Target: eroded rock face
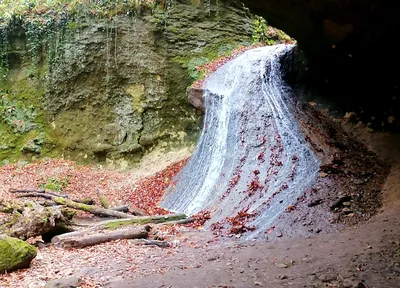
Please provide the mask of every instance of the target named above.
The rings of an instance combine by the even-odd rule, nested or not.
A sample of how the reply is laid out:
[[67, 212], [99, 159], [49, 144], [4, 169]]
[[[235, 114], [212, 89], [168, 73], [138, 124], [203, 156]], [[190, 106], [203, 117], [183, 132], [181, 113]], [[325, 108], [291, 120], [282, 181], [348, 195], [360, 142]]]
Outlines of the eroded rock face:
[[299, 46], [305, 53], [309, 61], [310, 83], [321, 95], [329, 97], [346, 111], [355, 111], [360, 119], [371, 122], [371, 126], [394, 130], [400, 130], [399, 92], [398, 88], [400, 83], [396, 70], [400, 63], [400, 57], [393, 42], [399, 30], [399, 3], [395, 1], [363, 0], [313, 0], [303, 1], [289, 0], [285, 1], [275, 0], [262, 1], [242, 0], [252, 13], [264, 16], [270, 24], [285, 31], [291, 36], [298, 40]]
[[[0, 135], [4, 149], [0, 150], [0, 160], [9, 159], [52, 156], [87, 162], [99, 161], [104, 163], [120, 159], [130, 162], [139, 161], [144, 153], [157, 145], [170, 146], [186, 146], [196, 142], [199, 133], [201, 114], [188, 103], [186, 89], [194, 80], [190, 74], [197, 59], [202, 58], [210, 59], [242, 42], [251, 42], [252, 22], [246, 9], [219, 5], [217, 11], [214, 5], [211, 10], [205, 9], [204, 3], [192, 4], [185, 1], [175, 1], [168, 10], [143, 11], [141, 15], [126, 15], [114, 17], [110, 22], [104, 19], [82, 19], [54, 36], [54, 45], [57, 45], [56, 54], [52, 59], [52, 65], [45, 64], [48, 54], [43, 54], [44, 65], [33, 68], [27, 46], [27, 40], [23, 32], [14, 34], [10, 42], [10, 71], [8, 80], [0, 84], [1, 89], [10, 99], [23, 102], [26, 107], [33, 105], [37, 113], [37, 128], [17, 136], [5, 125], [0, 123]], [[40, 143], [32, 149], [30, 143]]]
[[0, 235], [0, 274], [7, 272], [11, 272], [20, 269], [29, 267], [31, 262], [37, 255], [37, 251], [35, 247], [31, 245], [24, 241], [4, 235]]

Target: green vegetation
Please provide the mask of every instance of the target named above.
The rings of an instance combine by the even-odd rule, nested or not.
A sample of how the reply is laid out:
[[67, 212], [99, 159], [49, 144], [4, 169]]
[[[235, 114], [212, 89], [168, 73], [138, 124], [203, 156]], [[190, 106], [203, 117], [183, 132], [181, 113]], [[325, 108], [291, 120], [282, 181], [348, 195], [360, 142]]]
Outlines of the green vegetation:
[[47, 189], [52, 191], [56, 191], [60, 192], [61, 191], [69, 185], [69, 181], [70, 177], [68, 177], [61, 179], [54, 177], [50, 178], [49, 178], [46, 183], [43, 183], [39, 185], [39, 188], [42, 189]]
[[256, 16], [253, 22], [253, 31], [252, 35], [253, 43], [257, 43], [261, 42], [265, 43], [269, 40], [267, 37], [267, 28], [268, 28], [266, 20], [262, 17], [258, 16]]
[[268, 25], [267, 21], [262, 17], [256, 15], [253, 21], [253, 31], [252, 36], [253, 44], [261, 43], [264, 45], [270, 45], [286, 43], [295, 43], [295, 40], [281, 30], [275, 28]]
[[9, 69], [8, 56], [10, 49], [9, 36], [16, 33], [21, 26], [27, 38], [27, 45], [32, 58], [32, 64], [36, 67], [40, 63], [40, 51], [48, 51], [48, 64], [54, 63], [55, 52], [57, 45], [54, 40], [54, 35], [59, 32], [62, 35], [65, 28], [74, 29], [79, 29], [82, 25], [77, 23], [78, 18], [99, 18], [110, 19], [119, 14], [123, 14], [127, 15], [135, 13], [141, 8], [145, 8], [154, 9], [154, 5], [155, 1], [151, 0], [142, 1], [140, 0], [5, 0], [0, 2], [0, 76], [6, 78]]
[[[100, 16], [102, 17], [106, 16], [111, 17], [117, 14], [130, 12], [142, 6], [151, 6], [155, 1], [150, 0], [146, 1], [136, 0], [3, 0], [0, 4], [0, 17], [2, 21], [1, 25], [7, 25], [7, 21], [18, 20], [22, 20], [27, 22], [35, 19], [40, 20], [51, 18], [56, 19], [66, 13], [69, 15], [79, 14], [80, 15]], [[26, 19], [22, 18], [29, 17]]]
[[188, 68], [190, 76], [193, 80], [197, 80], [203, 77], [204, 75], [202, 72], [197, 69], [197, 67], [203, 65], [211, 60], [205, 57], [198, 57], [200, 58], [195, 57], [190, 60], [188, 64]]
[[36, 114], [34, 107], [31, 105], [28, 107], [24, 107], [23, 103], [14, 101], [7, 98], [9, 97], [5, 94], [0, 97], [0, 107], [1, 121], [5, 124], [9, 125], [13, 129], [14, 133], [26, 133], [37, 127], [34, 121]]

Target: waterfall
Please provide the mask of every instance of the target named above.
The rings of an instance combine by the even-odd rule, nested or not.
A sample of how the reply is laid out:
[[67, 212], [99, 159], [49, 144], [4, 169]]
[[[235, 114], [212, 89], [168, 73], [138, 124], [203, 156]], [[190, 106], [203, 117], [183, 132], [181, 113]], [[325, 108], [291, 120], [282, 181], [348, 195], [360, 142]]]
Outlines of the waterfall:
[[248, 233], [248, 239], [255, 237], [269, 228], [274, 219], [301, 196], [316, 180], [319, 162], [307, 144], [290, 109], [287, 99], [291, 96], [290, 90], [284, 83], [281, 74], [280, 60], [289, 54], [294, 45], [275, 45], [250, 50], [222, 66], [206, 80], [203, 86], [206, 110], [202, 133], [195, 152], [167, 190], [160, 206], [173, 211], [193, 215], [200, 211], [210, 210], [212, 217], [207, 223], [206, 228], [215, 223], [223, 222], [227, 217], [232, 217], [243, 211], [253, 215], [248, 224], [255, 227], [254, 231]]

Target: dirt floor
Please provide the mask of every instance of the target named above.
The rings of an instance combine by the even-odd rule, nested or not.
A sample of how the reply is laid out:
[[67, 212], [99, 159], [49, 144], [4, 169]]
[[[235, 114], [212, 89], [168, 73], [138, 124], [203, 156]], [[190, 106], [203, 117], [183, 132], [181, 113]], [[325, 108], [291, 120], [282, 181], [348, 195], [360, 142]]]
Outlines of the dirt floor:
[[380, 157], [392, 165], [389, 175], [383, 187], [383, 205], [379, 212], [365, 223], [334, 233], [316, 234], [311, 237], [286, 239], [248, 243], [243, 243], [239, 240], [233, 240], [223, 244], [214, 241], [210, 234], [198, 233], [193, 237], [192, 233], [182, 234], [192, 240], [197, 239], [196, 244], [179, 246], [174, 253], [165, 252], [161, 255], [154, 252], [149, 255], [149, 259], [141, 264], [142, 271], [154, 269], [157, 271], [160, 267], [170, 266], [164, 274], [151, 273], [147, 276], [139, 276], [131, 280], [113, 280], [104, 287], [272, 287], [371, 287], [381, 288], [400, 287], [400, 135], [392, 135], [381, 133], [370, 133], [363, 129], [353, 131]]
[[[311, 226], [301, 224], [309, 232], [301, 235], [291, 235], [285, 231], [280, 235], [257, 241], [244, 242], [242, 237], [236, 236], [219, 238], [207, 231], [195, 231], [187, 227], [179, 227], [165, 232], [165, 238], [171, 242], [171, 248], [164, 248], [136, 245], [128, 240], [123, 240], [76, 250], [63, 250], [42, 244], [37, 257], [33, 262], [31, 268], [0, 277], [0, 287], [42, 287], [51, 280], [47, 287], [196, 287], [350, 287], [384, 288], [400, 287], [400, 135], [370, 132], [364, 127], [349, 125], [348, 129], [360, 139], [386, 163], [392, 166], [383, 186], [382, 195], [382, 205], [377, 213], [362, 222], [344, 223], [336, 227], [341, 230], [337, 232], [328, 230], [318, 231], [319, 217], [315, 214]], [[52, 172], [58, 166], [58, 175], [72, 175], [71, 190], [84, 184], [85, 190], [95, 195], [96, 189], [104, 189], [117, 197], [126, 197], [133, 192], [129, 187], [134, 185], [130, 175], [105, 171], [78, 170], [75, 175], [73, 164], [60, 163], [50, 167]], [[45, 169], [28, 172], [22, 168], [17, 171], [2, 170], [2, 196], [6, 195], [6, 190], [11, 187], [17, 188], [37, 185], [49, 171]], [[292, 220], [303, 215], [300, 209], [288, 214]], [[339, 215], [332, 211], [331, 216]]]

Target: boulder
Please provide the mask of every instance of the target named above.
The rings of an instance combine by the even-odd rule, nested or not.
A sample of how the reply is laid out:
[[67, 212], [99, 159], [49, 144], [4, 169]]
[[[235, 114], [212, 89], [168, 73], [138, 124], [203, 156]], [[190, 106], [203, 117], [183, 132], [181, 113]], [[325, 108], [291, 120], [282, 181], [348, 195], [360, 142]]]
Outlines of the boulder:
[[31, 261], [37, 256], [37, 251], [35, 247], [26, 242], [16, 238], [11, 237], [4, 235], [0, 235], [0, 274], [13, 271], [18, 269], [25, 268], [29, 268]]
[[45, 288], [75, 288], [80, 286], [80, 282], [78, 277], [74, 276], [69, 277], [53, 280], [47, 283], [44, 287]]

